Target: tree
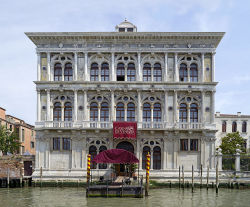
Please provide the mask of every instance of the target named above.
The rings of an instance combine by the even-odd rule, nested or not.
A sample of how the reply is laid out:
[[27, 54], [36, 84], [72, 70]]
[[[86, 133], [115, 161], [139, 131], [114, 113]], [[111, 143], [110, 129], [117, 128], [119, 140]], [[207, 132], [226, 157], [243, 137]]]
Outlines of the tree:
[[244, 146], [245, 142], [244, 138], [241, 137], [238, 131], [233, 133], [229, 133], [224, 137], [222, 139], [221, 145], [219, 146], [221, 149], [223, 154], [235, 154], [237, 148], [241, 150], [241, 152], [246, 152], [246, 150]]
[[3, 153], [3, 154], [7, 154], [7, 152], [9, 152], [13, 154], [18, 152], [20, 145], [19, 138], [15, 130], [12, 132], [9, 130], [4, 126], [0, 126], [0, 151], [4, 152]]

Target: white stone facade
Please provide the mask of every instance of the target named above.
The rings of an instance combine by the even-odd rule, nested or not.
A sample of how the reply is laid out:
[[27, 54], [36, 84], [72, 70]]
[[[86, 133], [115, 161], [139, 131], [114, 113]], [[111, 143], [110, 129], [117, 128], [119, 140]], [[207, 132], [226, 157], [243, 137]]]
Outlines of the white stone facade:
[[[201, 164], [205, 167], [215, 169], [215, 138], [216, 128], [214, 118], [214, 96], [217, 84], [214, 79], [215, 67], [215, 50], [225, 33], [201, 33], [137, 32], [137, 28], [129, 22], [123, 23], [116, 27], [117, 32], [59, 33], [25, 33], [37, 47], [37, 81], [35, 81], [37, 92], [36, 152], [36, 169], [33, 176], [38, 179], [42, 166], [44, 179], [82, 178], [86, 173], [86, 157], [91, 146], [96, 149], [96, 153], [105, 149], [116, 148], [119, 143], [126, 141], [132, 144], [134, 153], [140, 160], [140, 169], [143, 173], [143, 149], [148, 146], [151, 152], [151, 163], [152, 175], [163, 177], [178, 171], [178, 167], [183, 165], [185, 169], [191, 170], [192, 163], [197, 171]], [[125, 140], [113, 139], [113, 122], [117, 121], [117, 117], [123, 121], [133, 120], [137, 122], [138, 130], [136, 140]], [[72, 66], [72, 76], [68, 75], [67, 64]], [[67, 111], [67, 105], [71, 105], [72, 119]], [[124, 106], [123, 112], [119, 111], [118, 103]], [[69, 138], [71, 144], [64, 143], [63, 138]], [[103, 103], [108, 103], [108, 111], [105, 112]], [[120, 63], [124, 63], [124, 69], [119, 70]], [[135, 68], [135, 76], [132, 68], [128, 64], [133, 64]], [[108, 169], [101, 169], [98, 173], [105, 173]], [[185, 64], [186, 69], [181, 71], [181, 64]], [[96, 109], [91, 108], [91, 103], [96, 103]], [[125, 31], [119, 31], [119, 27], [126, 27]], [[197, 69], [197, 77], [193, 68], [194, 64]], [[58, 67], [62, 68], [61, 72], [56, 71]], [[134, 111], [129, 107], [134, 104]], [[183, 106], [187, 107], [183, 113]], [[130, 27], [134, 29], [128, 32]], [[160, 69], [156, 70], [157, 64]], [[56, 110], [56, 105], [60, 106]], [[55, 138], [60, 138], [58, 142]], [[181, 110], [182, 116], [180, 121]]]

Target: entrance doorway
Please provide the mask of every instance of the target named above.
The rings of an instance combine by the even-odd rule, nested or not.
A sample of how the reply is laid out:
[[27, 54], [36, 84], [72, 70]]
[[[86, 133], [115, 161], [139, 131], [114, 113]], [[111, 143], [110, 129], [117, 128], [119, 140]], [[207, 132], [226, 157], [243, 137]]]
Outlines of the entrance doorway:
[[[115, 164], [115, 171], [117, 176], [123, 176], [127, 175], [128, 177], [130, 170], [131, 172], [131, 166], [123, 164]], [[116, 149], [122, 149], [130, 152], [134, 154], [134, 146], [129, 142], [127, 141], [123, 141], [119, 143], [116, 147]]]

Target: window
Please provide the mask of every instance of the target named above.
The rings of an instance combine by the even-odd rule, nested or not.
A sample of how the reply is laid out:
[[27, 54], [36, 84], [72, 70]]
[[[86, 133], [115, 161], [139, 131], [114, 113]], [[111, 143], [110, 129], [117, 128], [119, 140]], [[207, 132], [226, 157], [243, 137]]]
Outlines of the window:
[[159, 103], [155, 103], [154, 105], [153, 114], [153, 118], [154, 122], [160, 122], [161, 120], [161, 104]]
[[190, 70], [190, 81], [193, 82], [198, 82], [198, 72], [197, 65], [193, 63], [192, 65], [191, 63]]
[[98, 65], [97, 63], [93, 63], [91, 64], [90, 79], [92, 81], [98, 81], [98, 76], [99, 72]]
[[116, 121], [124, 121], [124, 104], [120, 102], [120, 103], [117, 104], [116, 111]]
[[244, 121], [242, 123], [242, 132], [245, 133], [247, 132], [247, 123], [248, 122]]
[[155, 63], [157, 64], [154, 64], [154, 74], [153, 72], [154, 76], [154, 81], [162, 81], [162, 72], [161, 65], [159, 63]]
[[61, 103], [60, 102], [56, 102], [54, 105], [53, 116], [53, 120], [56, 121], [61, 121]]
[[127, 108], [127, 121], [135, 121], [135, 104], [133, 103], [128, 103]]
[[133, 32], [133, 28], [127, 28], [127, 32]]
[[127, 75], [127, 80], [130, 81], [136, 81], [136, 75], [135, 64], [134, 63], [130, 63], [128, 64]]
[[123, 63], [118, 63], [117, 68], [117, 81], [125, 81], [125, 67]]
[[227, 125], [226, 121], [223, 121], [222, 124], [222, 132], [226, 132]]
[[25, 131], [26, 130], [22, 129], [22, 142], [24, 142], [25, 138]]
[[190, 107], [190, 122], [198, 122], [198, 108], [197, 104], [193, 103], [192, 103]]
[[232, 132], [237, 132], [237, 123], [234, 121], [232, 124]]
[[125, 32], [125, 28], [119, 28], [119, 32]]
[[90, 120], [93, 121], [97, 121], [98, 119], [98, 107], [97, 103], [93, 102], [92, 104], [91, 102], [90, 109]]
[[144, 103], [143, 106], [143, 121], [146, 122], [151, 122], [151, 105], [148, 103]]
[[109, 81], [109, 67], [108, 63], [102, 63], [101, 68], [101, 81]]
[[73, 75], [72, 64], [71, 63], [67, 63], [65, 66], [64, 75], [64, 81], [72, 81], [73, 79]]
[[[97, 148], [93, 145], [89, 147], [89, 153], [91, 156], [91, 160], [95, 159], [94, 158], [97, 154]], [[91, 169], [96, 169], [96, 165], [97, 167], [96, 163], [91, 162]]]
[[105, 102], [101, 104], [101, 121], [109, 121], [109, 107], [107, 102]]
[[62, 67], [60, 63], [56, 63], [54, 67], [54, 81], [62, 81]]
[[31, 140], [30, 145], [31, 149], [35, 148], [34, 147], [34, 142], [32, 141]]
[[151, 81], [151, 65], [149, 63], [145, 63], [143, 69], [143, 81]]
[[64, 121], [72, 121], [72, 107], [70, 102], [66, 102], [68, 103], [65, 103], [64, 110]]
[[190, 151], [198, 151], [198, 139], [190, 139]]
[[188, 80], [188, 78], [187, 65], [183, 63], [180, 65], [179, 78], [179, 80], [183, 82], [187, 82]]
[[60, 150], [60, 138], [53, 138], [53, 150]]
[[153, 169], [161, 169], [161, 148], [159, 146], [155, 146], [157, 147], [154, 147], [153, 152]]
[[142, 169], [146, 169], [146, 163], [148, 152], [150, 155], [150, 147], [146, 146], [143, 148], [142, 159]]
[[62, 138], [63, 144], [63, 150], [70, 150], [70, 138]]
[[180, 139], [180, 150], [183, 151], [188, 151], [188, 139]]
[[11, 124], [9, 130], [12, 131], [12, 126]]
[[[99, 169], [107, 169], [107, 164], [105, 163], [100, 163], [99, 165]], [[103, 152], [103, 151], [107, 150], [107, 147], [105, 146], [101, 146], [99, 149], [99, 153]]]
[[185, 103], [181, 103], [180, 105], [179, 114], [179, 122], [187, 122], [187, 105]]

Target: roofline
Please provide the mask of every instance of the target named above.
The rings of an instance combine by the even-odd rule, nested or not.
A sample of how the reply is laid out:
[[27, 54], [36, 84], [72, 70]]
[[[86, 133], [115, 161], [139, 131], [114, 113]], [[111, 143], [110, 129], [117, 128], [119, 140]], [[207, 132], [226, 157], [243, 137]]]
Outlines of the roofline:
[[1, 107], [0, 108], [1, 109], [5, 111], [7, 110]]

